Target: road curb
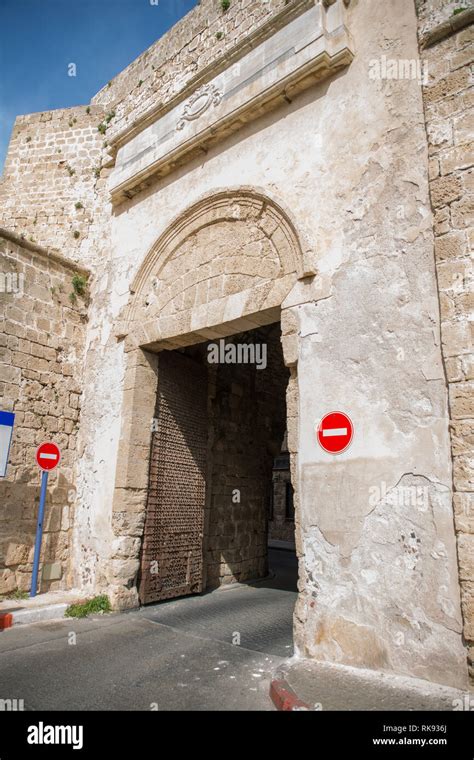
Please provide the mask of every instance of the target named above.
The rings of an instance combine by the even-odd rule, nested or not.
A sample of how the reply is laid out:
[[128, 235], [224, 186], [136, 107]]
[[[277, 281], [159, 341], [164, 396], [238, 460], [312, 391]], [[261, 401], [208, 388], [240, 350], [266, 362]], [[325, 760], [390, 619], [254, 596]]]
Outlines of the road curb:
[[300, 699], [297, 695], [291, 688], [285, 679], [275, 679], [271, 681], [269, 693], [271, 699], [277, 710], [282, 711], [307, 710], [311, 709], [309, 705]]
[[65, 603], [59, 603], [57, 604], [27, 608], [11, 609], [4, 612], [0, 612], [0, 630], [4, 630], [10, 628], [14, 625], [25, 625], [40, 622], [64, 619], [66, 610], [69, 604]]
[[270, 697], [277, 710], [319, 710], [408, 711], [451, 711], [464, 703], [469, 694], [467, 682], [464, 689], [397, 674], [364, 669], [351, 666], [301, 658], [292, 658], [274, 672], [270, 688]]
[[13, 624], [18, 625], [29, 624], [39, 622], [63, 619], [67, 608], [69, 605], [65, 603], [61, 603], [37, 608], [21, 609], [12, 612], [13, 620]]

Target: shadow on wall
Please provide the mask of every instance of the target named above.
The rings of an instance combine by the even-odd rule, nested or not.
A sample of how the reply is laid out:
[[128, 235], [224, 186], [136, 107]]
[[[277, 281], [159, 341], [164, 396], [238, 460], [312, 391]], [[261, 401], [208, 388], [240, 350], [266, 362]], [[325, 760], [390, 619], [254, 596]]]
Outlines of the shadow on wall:
[[210, 510], [205, 554], [207, 567], [207, 589], [237, 581], [243, 582], [266, 576], [268, 571], [267, 552], [268, 513], [272, 484], [272, 470], [274, 458], [280, 450], [286, 427], [286, 407], [285, 396], [289, 373], [284, 365], [280, 340], [280, 325], [277, 324], [231, 337], [234, 343], [266, 343], [269, 363], [261, 371], [251, 364], [216, 365], [210, 420], [211, 466], [209, 504]]
[[[29, 468], [23, 472], [17, 482], [0, 481], [0, 594], [7, 594], [16, 590], [26, 591], [30, 589], [37, 516], [40, 496], [40, 479], [37, 468]], [[73, 485], [59, 472], [48, 489], [46, 504], [41, 558], [42, 562], [59, 562], [64, 573], [68, 557], [70, 517], [69, 496]], [[41, 581], [40, 590], [44, 592], [49, 589], [54, 581]]]

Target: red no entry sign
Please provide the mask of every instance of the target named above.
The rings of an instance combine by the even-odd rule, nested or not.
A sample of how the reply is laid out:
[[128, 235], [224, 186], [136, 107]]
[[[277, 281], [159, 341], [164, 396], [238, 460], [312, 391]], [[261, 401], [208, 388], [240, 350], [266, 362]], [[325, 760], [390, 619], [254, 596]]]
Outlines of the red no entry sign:
[[338, 454], [347, 449], [352, 440], [354, 430], [352, 422], [348, 416], [341, 412], [331, 412], [324, 416], [319, 424], [317, 431], [318, 442], [325, 451], [332, 454]]
[[38, 448], [36, 452], [36, 460], [38, 465], [42, 470], [49, 471], [54, 469], [59, 464], [61, 457], [60, 449], [55, 443], [49, 442], [43, 442]]

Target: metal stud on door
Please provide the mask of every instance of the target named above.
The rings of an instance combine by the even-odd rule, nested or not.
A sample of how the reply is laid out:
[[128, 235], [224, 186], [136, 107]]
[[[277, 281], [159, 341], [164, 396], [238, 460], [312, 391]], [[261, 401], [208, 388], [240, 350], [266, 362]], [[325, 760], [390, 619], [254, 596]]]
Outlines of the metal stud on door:
[[152, 435], [148, 494], [140, 570], [139, 593], [142, 604], [202, 591], [203, 541], [207, 446], [207, 367], [182, 354], [164, 351], [159, 354], [157, 403], [156, 407], [157, 429]]

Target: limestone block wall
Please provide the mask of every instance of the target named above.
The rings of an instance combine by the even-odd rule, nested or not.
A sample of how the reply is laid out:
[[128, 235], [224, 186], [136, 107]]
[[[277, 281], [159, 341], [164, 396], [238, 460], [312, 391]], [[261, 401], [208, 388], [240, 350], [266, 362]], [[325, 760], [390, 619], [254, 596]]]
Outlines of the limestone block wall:
[[0, 594], [30, 589], [34, 542], [41, 477], [35, 459], [36, 448], [43, 440], [54, 440], [63, 452], [60, 466], [50, 474], [44, 530], [42, 565], [56, 564], [54, 579], [42, 581], [41, 590], [67, 588], [71, 586], [70, 547], [74, 517], [76, 448], [82, 389], [82, 375], [87, 314], [85, 297], [77, 295], [72, 283], [74, 275], [87, 279], [87, 272], [33, 244], [0, 231], [0, 409], [15, 412], [15, 424], [7, 476], [0, 480]]
[[[474, 124], [474, 94], [471, 71], [474, 60], [474, 11], [452, 15], [454, 4], [441, 4], [432, 1], [419, 4], [419, 25], [422, 56], [427, 68], [428, 77], [423, 90], [423, 94], [429, 149], [429, 170], [430, 192], [434, 218], [434, 249], [440, 298], [442, 351], [449, 390], [450, 427], [453, 464], [454, 507], [465, 640], [470, 644], [469, 658], [473, 677], [474, 641], [474, 403], [473, 328], [472, 317], [474, 310], [472, 255], [474, 240], [474, 153], [473, 146]], [[458, 32], [448, 26], [454, 19], [458, 26]]]
[[436, 36], [438, 36], [438, 30], [446, 30], [446, 27], [453, 24], [459, 28], [463, 23], [459, 24], [461, 14], [463, 10], [471, 8], [472, 13], [472, 5], [466, 0], [414, 0], [418, 19], [418, 28], [419, 34], [422, 39], [436, 31]]
[[123, 133], [133, 128], [135, 122], [141, 119], [143, 128], [143, 117], [163, 107], [185, 88], [187, 83], [198, 75], [204, 79], [209, 68], [217, 74], [217, 62], [222, 68], [230, 64], [229, 53], [240, 42], [247, 40], [250, 47], [252, 37], [257, 36], [262, 26], [283, 11], [289, 15], [299, 6], [311, 4], [311, 0], [267, 0], [232, 0], [227, 11], [223, 11], [220, 0], [202, 0], [199, 4], [162, 37], [101, 90], [90, 102], [106, 109], [115, 109], [116, 116], [108, 132], [108, 138], [112, 143]]
[[18, 116], [13, 129], [0, 186], [0, 226], [22, 235], [29, 241], [61, 252], [70, 259], [94, 267], [97, 261], [97, 251], [104, 248], [109, 226], [103, 222], [107, 206], [104, 191], [108, 170], [103, 166], [107, 156], [106, 139], [97, 127], [108, 117], [100, 106], [81, 106], [61, 110]]
[[[68, 299], [74, 267], [89, 266], [93, 273], [89, 282], [89, 336], [86, 340], [86, 325], [82, 325], [82, 351], [88, 346], [78, 368], [74, 370], [68, 382], [76, 384], [77, 392], [82, 391], [82, 371], [90, 372], [88, 379], [110, 370], [110, 361], [105, 372], [100, 363], [101, 351], [95, 348], [102, 338], [100, 329], [105, 320], [97, 317], [106, 283], [101, 277], [108, 259], [110, 205], [107, 201], [106, 179], [110, 169], [103, 165], [108, 161], [106, 138], [99, 126], [112, 120], [113, 116], [98, 106], [81, 106], [74, 108], [20, 116], [16, 119], [0, 184], [0, 224], [10, 233], [16, 234], [25, 246], [44, 247], [56, 258], [73, 267], [66, 283], [60, 284], [65, 296], [55, 287], [55, 297]], [[47, 340], [63, 345], [65, 328], [69, 333], [72, 328], [58, 318], [52, 321]], [[71, 559], [71, 572], [62, 571], [61, 585], [81, 585], [81, 566]], [[30, 522], [25, 530], [16, 520], [17, 514], [9, 514], [8, 524], [22, 535], [31, 543], [31, 507], [27, 513]], [[85, 424], [83, 432], [75, 429], [74, 445], [76, 462], [80, 458], [89, 430]], [[88, 416], [95, 429], [99, 429], [101, 416], [108, 419], [109, 409], [105, 403]], [[67, 549], [58, 553], [64, 562], [69, 561], [75, 534], [71, 526], [67, 538]], [[44, 386], [35, 388], [39, 397], [34, 399], [41, 405], [44, 394], [50, 403], [45, 374]], [[22, 481], [26, 490], [30, 488], [27, 482], [28, 476], [35, 483], [36, 469], [30, 468], [23, 473]], [[90, 497], [81, 492], [73, 503], [75, 508]], [[64, 482], [74, 485], [71, 471]], [[33, 427], [30, 433], [36, 443], [37, 428]], [[64, 493], [59, 498], [64, 506]]]

